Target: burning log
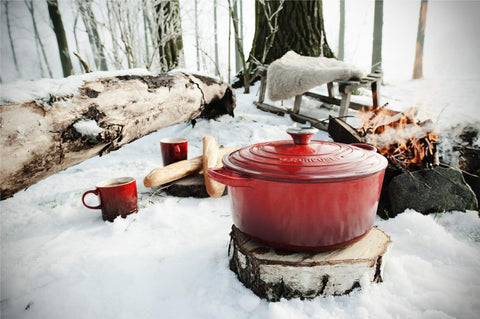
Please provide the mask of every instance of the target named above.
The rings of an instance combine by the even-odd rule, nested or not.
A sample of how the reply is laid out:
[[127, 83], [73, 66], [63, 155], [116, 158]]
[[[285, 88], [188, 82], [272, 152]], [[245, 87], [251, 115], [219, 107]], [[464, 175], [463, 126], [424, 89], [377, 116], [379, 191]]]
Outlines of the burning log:
[[400, 170], [408, 171], [412, 171], [438, 165], [438, 158], [436, 150], [436, 143], [438, 140], [438, 135], [433, 132], [434, 129], [432, 121], [427, 121], [421, 122], [415, 120], [416, 108], [411, 108], [405, 112], [400, 112], [392, 116], [386, 112], [386, 108], [382, 107], [372, 112], [368, 112], [363, 114], [364, 121], [362, 126], [358, 131], [368, 144], [375, 145], [380, 153], [388, 158], [389, 162]]

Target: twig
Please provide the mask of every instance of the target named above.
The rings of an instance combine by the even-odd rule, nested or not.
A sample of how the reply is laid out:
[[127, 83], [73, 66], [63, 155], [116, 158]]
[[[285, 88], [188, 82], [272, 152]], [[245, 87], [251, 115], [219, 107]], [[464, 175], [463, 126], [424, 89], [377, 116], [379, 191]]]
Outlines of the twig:
[[91, 73], [92, 71], [89, 65], [88, 64], [77, 52], [73, 51], [73, 53], [79, 60], [83, 67], [85, 71], [85, 73]]

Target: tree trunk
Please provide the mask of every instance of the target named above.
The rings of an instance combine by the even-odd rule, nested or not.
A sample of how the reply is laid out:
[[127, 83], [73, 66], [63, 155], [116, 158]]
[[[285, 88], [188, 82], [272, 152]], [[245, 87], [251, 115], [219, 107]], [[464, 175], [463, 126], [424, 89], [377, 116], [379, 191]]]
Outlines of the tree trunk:
[[162, 71], [168, 71], [180, 65], [180, 58], [183, 48], [183, 44], [180, 13], [179, 0], [169, 0], [167, 1], [160, 1], [156, 4], [155, 9], [158, 21], [158, 43], [160, 58], [160, 63], [162, 67]]
[[215, 58], [215, 62], [217, 73], [218, 76], [221, 77], [221, 75], [219, 71], [219, 64], [218, 43], [218, 28], [217, 9], [217, 0], [214, 0], [213, 6], [214, 24], [214, 42]]
[[371, 71], [374, 72], [379, 69], [381, 69], [382, 55], [382, 41], [383, 19], [383, 0], [375, 0], [374, 23], [373, 39], [372, 56], [372, 62]]
[[97, 155], [102, 155], [161, 128], [200, 117], [213, 118], [222, 114], [232, 114], [235, 103], [235, 96], [228, 84], [204, 76], [176, 73], [153, 76], [122, 76], [111, 78], [104, 78], [91, 82], [86, 82], [75, 96], [52, 96], [43, 102], [38, 100], [22, 104], [2, 105], [0, 135], [2, 166], [0, 174], [2, 200], [50, 175]]
[[271, 0], [263, 2], [256, 1], [255, 6], [255, 32], [251, 50], [248, 59], [248, 68], [245, 72], [247, 76], [245, 76], [243, 69], [237, 76], [239, 81], [232, 83], [233, 87], [237, 87], [244, 86], [246, 94], [250, 84], [257, 79], [256, 67], [258, 63], [263, 64], [268, 64], [281, 57], [290, 50], [306, 56], [319, 56], [332, 57], [334, 56], [327, 42], [323, 23], [322, 0], [298, 1]]
[[194, 10], [195, 18], [194, 16], [195, 22], [195, 39], [196, 57], [196, 61], [197, 71], [200, 71], [200, 54], [199, 37], [199, 33], [198, 18], [199, 20], [198, 11], [198, 0], [194, 0]]
[[340, 0], [340, 12], [339, 33], [339, 37], [338, 52], [337, 57], [340, 61], [344, 59], [344, 48], [345, 28], [345, 0]]
[[239, 15], [239, 5], [241, 5], [238, 0], [233, 0], [232, 7], [232, 18], [234, 21], [234, 25], [236, 25], [237, 30], [236, 35], [238, 39], [235, 42], [235, 72], [239, 72], [243, 68], [243, 64], [242, 55], [240, 54], [240, 50], [244, 51], [243, 50], [243, 30], [242, 23], [241, 19]]
[[87, 33], [94, 58], [95, 64], [98, 70], [104, 71], [108, 70], [102, 42], [100, 38], [95, 17], [91, 7], [92, 0], [77, 0], [77, 1]]
[[[34, 4], [33, 0], [24, 0], [25, 3], [30, 13], [34, 32], [35, 40], [40, 49], [46, 65], [49, 77], [51, 78], [53, 77], [49, 63], [46, 55], [44, 46], [39, 33], [36, 22], [34, 11]], [[40, 67], [43, 74], [43, 71], [40, 54], [39, 59]]]
[[[316, 0], [312, 1], [284, 1], [283, 7], [278, 16], [278, 30], [274, 39], [272, 46], [269, 50], [264, 60], [262, 56], [265, 45], [267, 45], [266, 40], [270, 34], [270, 30], [268, 27], [268, 22], [263, 11], [262, 5], [257, 1], [255, 6], [256, 24], [255, 33], [250, 54], [263, 63], [268, 64], [284, 55], [287, 51], [292, 50], [302, 55], [309, 56], [318, 56], [322, 55], [322, 48], [323, 44], [326, 40], [322, 32], [322, 0]], [[272, 7], [273, 11], [279, 6], [279, 0], [265, 2]], [[324, 56], [330, 57], [328, 54]]]
[[416, 46], [413, 75], [413, 79], [418, 79], [423, 77], [423, 50], [425, 33], [426, 19], [428, 0], [422, 0], [421, 3], [419, 18], [417, 35]]
[[49, 15], [52, 22], [54, 31], [56, 36], [63, 73], [63, 77], [67, 77], [73, 74], [73, 68], [69, 53], [68, 43], [67, 41], [65, 32], [61, 16], [58, 8], [58, 4], [57, 0], [47, 0]]
[[15, 48], [13, 41], [12, 33], [11, 32], [9, 11], [8, 8], [8, 1], [6, 1], [4, 2], [6, 21], [8, 34], [10, 45], [12, 52], [15, 68], [16, 72], [19, 74], [20, 72], [17, 60]]

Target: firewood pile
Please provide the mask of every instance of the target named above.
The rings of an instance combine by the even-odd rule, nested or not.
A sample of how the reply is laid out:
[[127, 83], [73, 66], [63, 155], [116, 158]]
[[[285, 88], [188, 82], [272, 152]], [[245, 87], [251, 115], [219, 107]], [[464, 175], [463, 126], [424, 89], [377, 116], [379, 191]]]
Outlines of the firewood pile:
[[411, 108], [405, 112], [394, 113], [386, 108], [386, 104], [370, 112], [362, 112], [363, 125], [358, 130], [361, 137], [365, 138], [365, 142], [374, 145], [382, 155], [386, 156], [390, 163], [396, 168], [402, 171], [414, 171], [439, 165], [437, 148], [438, 134], [434, 132], [432, 120], [420, 121], [415, 120], [415, 116], [417, 112], [416, 108]]

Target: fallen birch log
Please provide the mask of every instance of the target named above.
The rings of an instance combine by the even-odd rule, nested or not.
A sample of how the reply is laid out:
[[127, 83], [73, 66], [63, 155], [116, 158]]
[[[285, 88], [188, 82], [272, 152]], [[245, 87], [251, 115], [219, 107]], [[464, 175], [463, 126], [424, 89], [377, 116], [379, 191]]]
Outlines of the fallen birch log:
[[[0, 135], [2, 167], [0, 174], [2, 200], [50, 175], [97, 155], [102, 155], [117, 149], [130, 142], [162, 128], [201, 117], [214, 118], [222, 114], [233, 114], [235, 103], [234, 92], [228, 84], [212, 78], [184, 73], [168, 73], [155, 76], [143, 76], [133, 75], [102, 78], [89, 82], [85, 81], [76, 94], [65, 96], [52, 96], [42, 101], [37, 100], [19, 104], [0, 105], [1, 115]], [[69, 77], [64, 84], [73, 80]]]

